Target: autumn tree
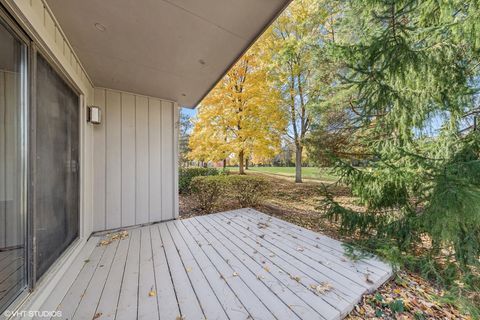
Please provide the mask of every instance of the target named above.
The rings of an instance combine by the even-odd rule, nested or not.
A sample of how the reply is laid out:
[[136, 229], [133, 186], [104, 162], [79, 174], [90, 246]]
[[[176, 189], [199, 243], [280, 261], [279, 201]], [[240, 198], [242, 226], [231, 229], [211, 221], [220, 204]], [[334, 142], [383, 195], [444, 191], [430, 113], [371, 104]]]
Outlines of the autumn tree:
[[320, 70], [315, 62], [319, 57], [319, 50], [325, 47], [325, 43], [333, 40], [335, 36], [330, 27], [333, 23], [334, 15], [330, 13], [331, 7], [327, 5], [325, 1], [317, 0], [298, 0], [293, 2], [274, 23], [267, 33], [266, 40], [266, 46], [271, 50], [272, 58], [270, 67], [275, 77], [277, 87], [281, 93], [282, 105], [288, 115], [289, 123], [287, 135], [295, 145], [295, 164], [296, 168], [295, 181], [302, 182], [301, 170], [302, 166], [302, 156], [305, 145], [305, 140], [315, 120], [312, 114], [312, 108], [320, 101], [322, 94], [322, 87], [328, 86], [319, 75], [319, 70], [323, 75], [325, 70]]
[[271, 84], [271, 80], [266, 68], [264, 68], [262, 58], [266, 58], [267, 53], [258, 45], [250, 49], [232, 68], [201, 103], [189, 144], [191, 149], [190, 158], [206, 161], [220, 161], [234, 154], [238, 159], [240, 173], [244, 174], [245, 163], [248, 156], [258, 160], [273, 156], [280, 146], [280, 142], [286, 123], [284, 116], [279, 103], [279, 93]]
[[192, 125], [191, 118], [185, 113], [181, 111], [180, 117], [178, 122], [179, 130], [179, 166], [186, 166], [188, 163], [188, 155], [190, 151], [189, 143], [191, 128], [192, 130]]

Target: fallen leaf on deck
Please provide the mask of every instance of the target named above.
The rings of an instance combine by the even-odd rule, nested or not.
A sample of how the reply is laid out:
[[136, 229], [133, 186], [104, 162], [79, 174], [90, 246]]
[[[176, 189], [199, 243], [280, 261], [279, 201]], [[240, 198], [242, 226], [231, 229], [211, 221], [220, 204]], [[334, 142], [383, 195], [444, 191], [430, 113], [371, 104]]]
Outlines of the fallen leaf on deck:
[[310, 285], [311, 289], [315, 291], [318, 294], [323, 294], [333, 289], [332, 285], [331, 284], [327, 282], [325, 282], [318, 284], [314, 284]]
[[298, 282], [302, 281], [301, 280], [300, 276], [296, 276], [290, 275], [290, 278]]
[[239, 275], [237, 272], [233, 272], [232, 276], [233, 275], [235, 277]]
[[99, 246], [106, 246], [110, 244], [114, 241], [118, 240], [122, 240], [128, 237], [128, 231], [119, 231], [121, 232], [111, 233], [107, 234], [105, 239], [101, 240], [98, 245]]
[[155, 290], [151, 290], [150, 292], [149, 290], [148, 296], [151, 297], [155, 297], [156, 295], [156, 291]]

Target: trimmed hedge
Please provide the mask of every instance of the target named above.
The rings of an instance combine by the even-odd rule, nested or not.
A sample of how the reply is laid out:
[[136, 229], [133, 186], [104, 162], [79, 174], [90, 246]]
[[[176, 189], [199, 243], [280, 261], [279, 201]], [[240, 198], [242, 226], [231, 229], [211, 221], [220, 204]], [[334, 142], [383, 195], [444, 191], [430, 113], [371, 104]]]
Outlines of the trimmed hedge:
[[219, 171], [214, 168], [209, 168], [194, 167], [190, 168], [179, 168], [179, 191], [181, 194], [190, 192], [190, 188], [191, 184], [193, 178], [199, 176], [214, 176], [219, 175]]
[[237, 200], [239, 204], [242, 208], [247, 207], [253, 207], [258, 205], [263, 197], [265, 196], [269, 188], [269, 184], [268, 181], [261, 177], [255, 176], [236, 175], [229, 177], [229, 188], [232, 194]]
[[198, 207], [202, 210], [208, 212], [212, 212], [215, 208], [222, 197], [236, 199], [240, 207], [252, 207], [257, 206], [265, 195], [269, 188], [269, 182], [260, 177], [254, 176], [226, 175], [220, 175], [218, 176], [204, 176], [194, 177], [191, 182], [191, 190], [195, 197], [198, 203]]
[[197, 176], [192, 179], [191, 184], [191, 189], [198, 203], [198, 207], [204, 211], [208, 212], [212, 212], [215, 208], [220, 197], [220, 196], [224, 194], [227, 183], [226, 176]]

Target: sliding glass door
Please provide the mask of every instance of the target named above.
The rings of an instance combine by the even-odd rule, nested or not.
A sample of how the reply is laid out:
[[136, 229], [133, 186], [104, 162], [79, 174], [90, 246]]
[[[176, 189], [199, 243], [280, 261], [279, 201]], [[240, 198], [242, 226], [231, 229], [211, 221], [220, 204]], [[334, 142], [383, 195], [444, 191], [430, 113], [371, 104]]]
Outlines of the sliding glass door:
[[26, 97], [27, 47], [25, 43], [21, 41], [2, 19], [0, 14], [0, 315], [7, 307], [26, 287], [26, 200], [26, 153], [26, 123], [25, 119], [26, 111]]
[[[34, 288], [35, 284], [79, 235], [80, 181], [80, 168], [79, 164], [80, 152], [80, 103], [79, 96], [48, 60], [35, 50], [35, 46], [8, 15], [0, 4], [0, 316], [13, 301], [30, 286]], [[31, 72], [36, 77], [30, 77]]]
[[41, 277], [45, 272], [74, 240], [78, 237], [79, 231], [79, 140], [80, 112], [78, 96], [41, 55], [37, 55], [36, 67], [36, 123], [35, 134], [36, 138], [35, 155], [35, 186], [34, 219], [36, 278]]

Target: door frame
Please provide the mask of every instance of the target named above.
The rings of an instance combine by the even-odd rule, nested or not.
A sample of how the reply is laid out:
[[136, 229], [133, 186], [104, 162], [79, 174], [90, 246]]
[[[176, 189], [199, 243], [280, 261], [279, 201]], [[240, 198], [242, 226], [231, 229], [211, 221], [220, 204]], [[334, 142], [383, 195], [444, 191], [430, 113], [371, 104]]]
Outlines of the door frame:
[[31, 94], [30, 90], [31, 82], [31, 40], [23, 30], [19, 26], [13, 18], [0, 3], [0, 16], [1, 24], [9, 31], [24, 45], [25, 50], [22, 54], [24, 60], [22, 66], [23, 70], [21, 71], [22, 75], [21, 79], [22, 83], [21, 87], [20, 108], [20, 135], [19, 139], [20, 145], [20, 191], [19, 212], [22, 217], [22, 226], [23, 240], [25, 244], [25, 267], [24, 274], [26, 278], [23, 289], [19, 293], [17, 298], [13, 299], [12, 303], [27, 296], [29, 289], [31, 289], [29, 280], [31, 252], [31, 247], [29, 230], [30, 226], [30, 215], [28, 207], [29, 202], [28, 195], [29, 163], [30, 151], [28, 147], [29, 139], [29, 109], [31, 102]]

